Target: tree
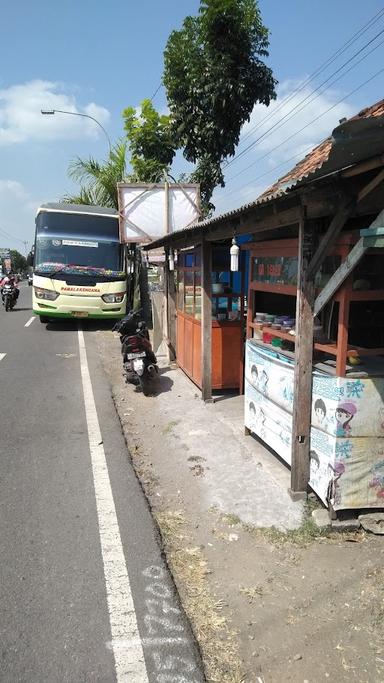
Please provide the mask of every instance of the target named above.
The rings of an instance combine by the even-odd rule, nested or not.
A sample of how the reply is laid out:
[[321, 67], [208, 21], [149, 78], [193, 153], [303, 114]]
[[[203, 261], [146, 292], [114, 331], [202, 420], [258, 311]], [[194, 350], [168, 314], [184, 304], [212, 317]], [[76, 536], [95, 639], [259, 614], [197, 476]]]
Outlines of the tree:
[[65, 195], [64, 201], [71, 203], [98, 205], [118, 209], [118, 202], [117, 183], [125, 179], [126, 163], [126, 153], [127, 143], [125, 140], [116, 143], [110, 152], [107, 160], [104, 164], [99, 162], [90, 157], [88, 160], [83, 160], [79, 157], [71, 163], [68, 172], [69, 176], [74, 180], [80, 182], [80, 190], [78, 195]]
[[20, 272], [25, 271], [27, 268], [27, 261], [25, 257], [16, 250], [10, 250], [11, 260], [12, 267], [13, 271]]
[[123, 113], [124, 125], [127, 135], [128, 143], [131, 154], [130, 164], [133, 172], [127, 177], [130, 182], [161, 182], [164, 170], [169, 171], [175, 152], [175, 141], [172, 137], [169, 116], [159, 114], [153, 106], [151, 100], [145, 99], [141, 104], [141, 111], [139, 115], [134, 107], [127, 107]]
[[191, 178], [201, 183], [202, 198], [206, 208], [213, 208], [210, 199], [215, 185], [225, 186], [221, 165], [226, 157], [234, 155], [242, 126], [249, 118], [255, 103], [269, 104], [276, 96], [274, 75], [259, 57], [268, 57], [269, 31], [262, 23], [256, 0], [201, 0], [198, 17], [186, 17], [181, 30], [172, 32], [165, 47], [163, 81], [166, 88], [173, 130], [178, 146], [183, 148], [185, 159], [198, 165]]

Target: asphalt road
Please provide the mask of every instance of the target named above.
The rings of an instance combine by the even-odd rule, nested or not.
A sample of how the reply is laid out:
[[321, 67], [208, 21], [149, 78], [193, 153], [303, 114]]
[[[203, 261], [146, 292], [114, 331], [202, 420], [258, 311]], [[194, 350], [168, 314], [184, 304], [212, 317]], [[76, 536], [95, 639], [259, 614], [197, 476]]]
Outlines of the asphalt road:
[[145, 498], [133, 472], [120, 426], [103, 372], [91, 328], [84, 322], [80, 331], [76, 322], [42, 325], [31, 312], [31, 289], [23, 283], [17, 307], [8, 313], [0, 306], [0, 678], [4, 682], [38, 683], [112, 681], [120, 683], [201, 683], [204, 679], [196, 646], [159, 547], [157, 535]]

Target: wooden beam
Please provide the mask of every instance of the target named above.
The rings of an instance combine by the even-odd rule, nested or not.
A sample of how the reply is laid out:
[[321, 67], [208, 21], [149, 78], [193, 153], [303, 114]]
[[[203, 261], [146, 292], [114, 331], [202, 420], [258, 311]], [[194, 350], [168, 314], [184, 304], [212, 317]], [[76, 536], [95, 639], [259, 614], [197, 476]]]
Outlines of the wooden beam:
[[323, 289], [316, 299], [314, 307], [314, 314], [316, 317], [325, 305], [332, 297], [350, 274], [367, 250], [368, 247], [364, 246], [364, 238], [360, 238], [346, 258], [333, 275]]
[[346, 199], [333, 218], [326, 232], [322, 238], [318, 247], [308, 267], [307, 277], [309, 278], [315, 275], [319, 269], [329, 249], [338, 236], [355, 207], [355, 200]]
[[372, 191], [382, 182], [384, 181], [384, 169], [382, 169], [368, 184], [359, 191], [357, 201], [359, 202]]
[[367, 237], [372, 230], [384, 227], [384, 208], [371, 224], [368, 229], [364, 229], [359, 233], [363, 236], [359, 240], [355, 245], [344, 261], [339, 267], [330, 279], [317, 298], [314, 307], [314, 315], [317, 315], [336, 292], [344, 281], [351, 273], [353, 269], [361, 259], [369, 247], [376, 246], [369, 242], [370, 237]]
[[349, 282], [342, 287], [340, 294], [338, 322], [337, 345], [336, 368], [336, 376], [341, 377], [345, 377], [346, 371], [346, 366], [348, 343], [349, 311], [349, 296], [350, 286], [349, 288]]
[[175, 271], [170, 271], [169, 266], [168, 259], [166, 259], [165, 268], [165, 283], [164, 283], [167, 300], [167, 330], [168, 334], [167, 343], [169, 359], [170, 363], [176, 359], [176, 298], [175, 275]]
[[299, 225], [299, 240], [298, 285], [296, 311], [296, 330], [293, 413], [292, 438], [291, 483], [290, 492], [292, 499], [305, 498], [309, 479], [309, 463], [310, 441], [312, 381], [313, 346], [313, 328], [314, 322], [313, 309], [315, 292], [314, 277], [308, 277], [308, 267], [313, 255], [314, 247], [314, 224], [306, 220], [304, 212]]
[[379, 155], [368, 160], [364, 161], [342, 171], [341, 176], [342, 178], [346, 178], [356, 176], [378, 167], [382, 166], [384, 163], [384, 155]]
[[201, 285], [202, 289], [201, 294], [202, 297], [201, 306], [202, 317], [201, 322], [201, 345], [202, 389], [202, 399], [206, 402], [212, 401], [212, 311], [211, 288], [212, 254], [211, 243], [202, 238], [201, 247]]

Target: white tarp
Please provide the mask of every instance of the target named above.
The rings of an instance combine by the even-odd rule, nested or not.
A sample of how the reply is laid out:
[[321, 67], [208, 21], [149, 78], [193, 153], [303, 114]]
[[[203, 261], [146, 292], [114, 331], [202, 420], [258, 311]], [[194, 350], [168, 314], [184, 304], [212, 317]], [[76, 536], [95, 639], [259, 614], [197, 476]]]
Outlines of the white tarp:
[[[118, 183], [120, 225], [120, 238], [123, 243], [137, 242], [147, 243], [161, 237], [169, 232], [174, 232], [186, 228], [198, 219], [200, 206], [199, 185], [195, 184], [138, 184]], [[166, 211], [168, 198], [168, 211]]]

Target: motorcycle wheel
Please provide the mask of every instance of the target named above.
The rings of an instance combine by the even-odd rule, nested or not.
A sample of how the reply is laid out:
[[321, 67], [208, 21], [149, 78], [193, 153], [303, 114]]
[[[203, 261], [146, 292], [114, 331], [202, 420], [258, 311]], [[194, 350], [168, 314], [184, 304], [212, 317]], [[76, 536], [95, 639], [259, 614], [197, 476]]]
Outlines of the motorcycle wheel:
[[152, 384], [151, 380], [147, 374], [148, 373], [144, 373], [140, 378], [139, 376], [140, 386], [142, 390], [142, 391], [145, 396], [149, 396], [152, 392], [151, 391], [151, 384]]
[[10, 309], [10, 303], [8, 295], [5, 301], [5, 309], [7, 313]]

